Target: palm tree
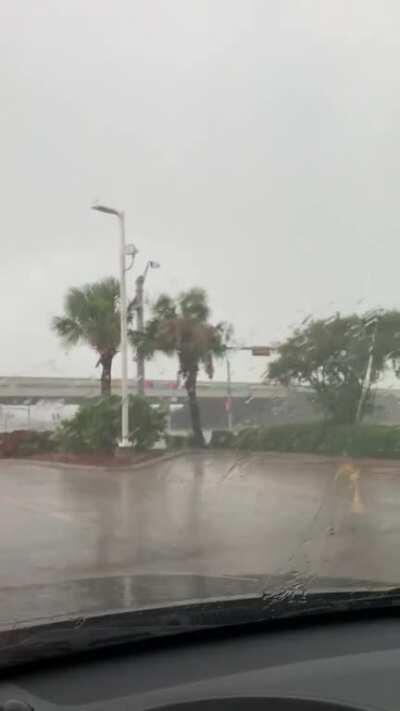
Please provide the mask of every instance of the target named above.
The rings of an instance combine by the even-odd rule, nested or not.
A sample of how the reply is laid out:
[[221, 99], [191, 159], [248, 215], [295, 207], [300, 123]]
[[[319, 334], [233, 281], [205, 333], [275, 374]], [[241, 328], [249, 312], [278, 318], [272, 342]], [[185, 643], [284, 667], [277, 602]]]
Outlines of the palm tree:
[[201, 424], [200, 411], [197, 396], [197, 381], [199, 370], [202, 365], [209, 378], [213, 377], [214, 368], [213, 364], [214, 358], [223, 356], [226, 349], [226, 340], [230, 331], [224, 323], [213, 325], [209, 323], [210, 311], [206, 292], [199, 288], [192, 288], [174, 299], [167, 295], [161, 295], [153, 306], [152, 317], [148, 322], [143, 333], [131, 332], [131, 339], [134, 346], [141, 349], [144, 355], [148, 358], [158, 351], [170, 356], [177, 355], [179, 363], [178, 374], [183, 380], [187, 393], [193, 433], [194, 445], [203, 447], [205, 442]]
[[[68, 347], [83, 343], [93, 349], [99, 355], [96, 367], [101, 366], [101, 396], [109, 396], [111, 392], [111, 372], [113, 359], [118, 351], [120, 343], [120, 319], [119, 302], [120, 290], [119, 283], [114, 277], [109, 277], [77, 289], [73, 287], [69, 289], [66, 295], [64, 305], [65, 316], [55, 316], [52, 321], [52, 328], [61, 339], [64, 345]], [[132, 304], [128, 309], [128, 322], [132, 321]]]

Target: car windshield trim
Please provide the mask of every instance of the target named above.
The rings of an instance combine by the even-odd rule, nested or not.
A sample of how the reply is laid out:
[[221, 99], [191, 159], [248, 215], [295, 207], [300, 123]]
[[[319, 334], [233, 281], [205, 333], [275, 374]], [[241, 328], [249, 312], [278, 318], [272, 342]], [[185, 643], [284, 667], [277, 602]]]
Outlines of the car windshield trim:
[[247, 626], [252, 624], [311, 618], [317, 616], [344, 613], [361, 613], [367, 611], [392, 609], [400, 606], [400, 587], [383, 587], [375, 590], [364, 589], [338, 590], [305, 593], [284, 591], [280, 594], [240, 595], [204, 600], [195, 600], [172, 604], [168, 603], [128, 610], [121, 610], [33, 622], [26, 624], [21, 623], [0, 629], [1, 669], [25, 665], [28, 658], [30, 664], [77, 654], [89, 650], [110, 648], [142, 641], [175, 636], [191, 632], [210, 631], [223, 628]]

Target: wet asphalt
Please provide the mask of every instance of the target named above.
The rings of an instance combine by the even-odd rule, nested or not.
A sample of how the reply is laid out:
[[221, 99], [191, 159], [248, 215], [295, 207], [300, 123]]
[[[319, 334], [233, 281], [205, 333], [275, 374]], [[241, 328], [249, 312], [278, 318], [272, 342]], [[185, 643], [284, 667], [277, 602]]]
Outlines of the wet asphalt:
[[307, 585], [320, 578], [372, 580], [382, 583], [400, 583], [400, 463], [377, 460], [348, 460], [300, 455], [247, 454], [206, 452], [189, 454], [136, 469], [101, 469], [12, 460], [0, 460], [0, 624], [80, 612], [256, 592], [270, 581], [298, 577]]

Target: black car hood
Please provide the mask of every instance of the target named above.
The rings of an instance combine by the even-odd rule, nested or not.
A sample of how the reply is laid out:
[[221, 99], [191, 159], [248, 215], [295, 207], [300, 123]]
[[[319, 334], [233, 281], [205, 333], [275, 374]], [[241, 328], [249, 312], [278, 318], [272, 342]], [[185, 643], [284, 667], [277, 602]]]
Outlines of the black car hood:
[[1, 588], [0, 595], [1, 620], [0, 627], [0, 669], [72, 654], [98, 650], [102, 648], [179, 634], [261, 622], [270, 622], [354, 610], [358, 611], [400, 606], [400, 589], [391, 585], [364, 580], [331, 578], [301, 579], [297, 574], [282, 576], [208, 576], [173, 574], [154, 575], [111, 576], [16, 588]]
[[136, 609], [187, 602], [201, 602], [213, 599], [222, 599], [239, 596], [258, 595], [290, 596], [295, 593], [307, 593], [358, 590], [379, 590], [394, 586], [390, 582], [382, 583], [371, 580], [331, 577], [304, 578], [293, 572], [283, 575], [265, 575], [221, 576], [159, 573], [157, 574], [111, 575], [103, 577], [89, 577], [49, 583], [0, 588], [0, 630], [12, 626], [65, 617]]

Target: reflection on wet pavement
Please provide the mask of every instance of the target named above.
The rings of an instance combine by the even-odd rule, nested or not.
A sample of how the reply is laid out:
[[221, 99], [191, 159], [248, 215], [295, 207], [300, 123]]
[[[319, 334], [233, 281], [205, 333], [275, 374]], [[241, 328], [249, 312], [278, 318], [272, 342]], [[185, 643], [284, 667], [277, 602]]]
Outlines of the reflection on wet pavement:
[[[2, 496], [0, 502], [2, 533], [0, 544], [0, 586], [3, 619], [29, 609], [29, 600], [16, 588], [34, 585], [38, 615], [62, 614], [61, 608], [73, 610], [79, 596], [82, 610], [101, 603], [103, 587], [111, 606], [120, 599], [121, 580], [143, 575], [140, 582], [126, 584], [133, 601], [158, 598], [154, 575], [189, 574], [162, 591], [167, 597], [201, 595], [200, 579], [212, 590], [217, 576], [257, 577], [261, 575], [293, 575], [307, 588], [317, 576], [350, 577], [396, 582], [400, 579], [400, 558], [397, 553], [399, 493], [398, 463], [373, 461], [343, 463], [332, 458], [292, 455], [205, 453], [187, 455], [133, 471], [62, 467], [3, 460], [0, 465]], [[246, 588], [254, 586], [252, 580], [221, 583], [217, 586]], [[56, 595], [51, 584], [65, 582]], [[121, 576], [117, 585], [110, 576]], [[107, 583], [93, 582], [107, 576]]]

